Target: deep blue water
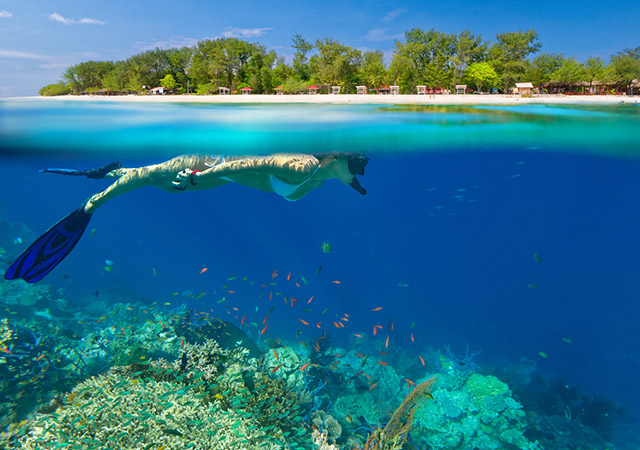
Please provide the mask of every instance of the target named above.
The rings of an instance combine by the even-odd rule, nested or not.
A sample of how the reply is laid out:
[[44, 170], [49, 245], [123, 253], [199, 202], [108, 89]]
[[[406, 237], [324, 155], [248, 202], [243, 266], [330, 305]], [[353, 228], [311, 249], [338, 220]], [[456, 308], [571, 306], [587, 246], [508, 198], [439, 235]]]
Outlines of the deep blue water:
[[[369, 191], [366, 197], [332, 179], [297, 203], [232, 184], [215, 190], [174, 195], [151, 188], [140, 189], [109, 202], [96, 213], [89, 227], [97, 229], [94, 236], [86, 234], [72, 254], [43, 281], [62, 288], [75, 303], [91, 302], [97, 289], [105, 299], [184, 302], [206, 309], [223, 318], [260, 323], [271, 305], [275, 306], [267, 335], [294, 340], [301, 319], [328, 324], [336, 345], [345, 345], [354, 332], [371, 333], [372, 325], [394, 326], [392, 345], [412, 348], [411, 331], [425, 345], [462, 351], [467, 343], [472, 350], [483, 350], [477, 361], [488, 366], [527, 357], [543, 372], [557, 376], [584, 391], [608, 396], [637, 414], [640, 403], [640, 326], [640, 247], [638, 195], [640, 191], [640, 159], [628, 155], [640, 151], [639, 141], [627, 140], [624, 158], [615, 148], [599, 147], [580, 152], [563, 146], [528, 149], [500, 142], [499, 150], [449, 151], [445, 146], [437, 151], [397, 151], [392, 147], [367, 154], [372, 158], [360, 183]], [[26, 223], [37, 235], [109, 182], [37, 173], [37, 169], [54, 165], [86, 168], [110, 162], [108, 155], [78, 159], [47, 156], [3, 159], [0, 170], [2, 219]], [[270, 302], [259, 284], [269, 282], [278, 268], [277, 288], [301, 301], [292, 308], [279, 297]], [[256, 286], [236, 280], [226, 303], [217, 303], [223, 286], [231, 276], [248, 277]], [[126, 167], [158, 162], [158, 155], [130, 157], [116, 151]], [[171, 297], [171, 292], [208, 292], [202, 299]], [[349, 313], [349, 326], [338, 331], [329, 323]], [[639, 115], [635, 112], [623, 120], [636, 126], [626, 137], [639, 133]], [[302, 132], [298, 139], [300, 152], [313, 145]], [[320, 250], [323, 242], [331, 242], [334, 251], [327, 255]], [[104, 271], [105, 259], [113, 260], [113, 272]], [[301, 287], [284, 280], [289, 271]], [[607, 115], [607, 108], [587, 113]], [[350, 141], [348, 129], [331, 133], [344, 133]], [[413, 119], [422, 121], [418, 110]]]

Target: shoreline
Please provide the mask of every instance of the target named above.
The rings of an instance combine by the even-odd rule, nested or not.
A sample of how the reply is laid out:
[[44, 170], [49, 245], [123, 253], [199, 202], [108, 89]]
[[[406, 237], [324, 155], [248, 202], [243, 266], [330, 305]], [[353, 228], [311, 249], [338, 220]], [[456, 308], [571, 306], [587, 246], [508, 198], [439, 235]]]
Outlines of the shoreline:
[[83, 96], [71, 95], [49, 97], [33, 96], [4, 98], [0, 100], [21, 101], [82, 101], [87, 102], [94, 101], [144, 103], [204, 103], [227, 104], [367, 104], [424, 105], [507, 105], [530, 104], [605, 105], [626, 103], [635, 104], [640, 103], [640, 96], [613, 95], [597, 96], [538, 95], [528, 98], [515, 95], [494, 94], [480, 95], [471, 94], [463, 95], [390, 95], [324, 94], [310, 95], [306, 94], [298, 95], [277, 95], [253, 94], [249, 95], [136, 95], [114, 96], [87, 95]]

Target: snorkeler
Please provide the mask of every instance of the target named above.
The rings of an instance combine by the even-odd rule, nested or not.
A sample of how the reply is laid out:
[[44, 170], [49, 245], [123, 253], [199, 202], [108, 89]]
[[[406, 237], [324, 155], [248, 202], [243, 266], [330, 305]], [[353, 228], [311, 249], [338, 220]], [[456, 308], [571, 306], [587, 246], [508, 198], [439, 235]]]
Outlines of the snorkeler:
[[275, 193], [290, 201], [299, 200], [328, 179], [336, 179], [350, 186], [363, 195], [367, 192], [358, 182], [357, 175], [364, 175], [364, 169], [370, 159], [361, 154], [340, 152], [318, 154], [276, 154], [264, 156], [231, 156], [183, 155], [159, 164], [137, 168], [122, 168], [118, 161], [100, 168], [91, 170], [63, 169], [45, 169], [40, 171], [93, 178], [118, 178], [115, 182], [103, 191], [93, 195], [77, 209], [57, 223], [34, 242], [6, 271], [5, 278], [9, 280], [21, 278], [30, 283], [40, 281], [71, 252], [83, 234], [93, 213], [106, 202], [119, 195], [146, 186], [153, 186], [175, 193], [215, 188], [232, 182], [268, 193]]

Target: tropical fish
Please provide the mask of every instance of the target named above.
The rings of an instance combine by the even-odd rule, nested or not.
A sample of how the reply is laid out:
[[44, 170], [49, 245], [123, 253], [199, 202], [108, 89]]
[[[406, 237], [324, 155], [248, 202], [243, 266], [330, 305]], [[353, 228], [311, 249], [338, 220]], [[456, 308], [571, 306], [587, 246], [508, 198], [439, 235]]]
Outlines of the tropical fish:
[[307, 280], [304, 276], [301, 276], [301, 280], [307, 285], [309, 284]]
[[377, 364], [384, 366], [388, 366], [389, 364], [387, 362], [381, 361], [377, 361]]
[[537, 353], [543, 358], [547, 358], [548, 356], [545, 352], [541, 351]]
[[376, 312], [374, 311], [379, 311], [383, 309], [383, 307], [377, 307], [375, 308], [374, 308], [370, 311]]
[[21, 245], [23, 243], [23, 239], [20, 237], [16, 237], [13, 241], [13, 243], [17, 245]]
[[308, 362], [304, 364], [300, 369], [300, 371], [303, 371], [309, 366], [310, 362]]
[[92, 236], [95, 236], [98, 230], [96, 229], [98, 228], [92, 228], [90, 232], [91, 237]]
[[564, 341], [566, 343], [571, 343], [573, 342], [572, 339], [564, 337], [563, 339], [562, 337], [562, 341]]
[[156, 269], [154, 268], [152, 268], [152, 272], [154, 277], [158, 276], [157, 275]]
[[209, 268], [205, 267], [201, 269], [199, 273], [202, 274], [203, 274], [209, 270], [207, 269]]
[[385, 342], [385, 348], [388, 348], [389, 346], [389, 342], [390, 336], [388, 335]]
[[275, 352], [275, 348], [272, 348], [273, 353], [277, 361], [279, 361], [279, 357], [276, 351]]
[[399, 281], [397, 284], [398, 287], [405, 288], [410, 286], [405, 282], [403, 281]]
[[322, 270], [322, 265], [321, 265], [315, 270], [315, 274], [318, 275]]
[[378, 385], [377, 381], [376, 383], [374, 383], [369, 387], [369, 391], [373, 390], [374, 388], [378, 386]]
[[260, 333], [261, 335], [265, 333], [267, 329], [268, 325], [269, 324], [266, 324]]
[[420, 360], [423, 366], [426, 366], [425, 362], [422, 356], [418, 355], [418, 357]]
[[334, 284], [341, 284], [341, 281], [337, 280], [335, 280], [330, 283]]
[[332, 252], [332, 244], [329, 242], [324, 242], [321, 244], [321, 248], [324, 253], [328, 254]]
[[106, 259], [105, 262], [106, 265], [109, 266], [113, 266], [113, 264], [114, 264], [112, 260]]
[[278, 364], [276, 367], [271, 370], [271, 373], [275, 373], [281, 366], [283, 364]]
[[540, 263], [542, 262], [542, 257], [536, 252], [534, 252], [533, 257], [535, 260], [536, 261]]
[[329, 308], [327, 308], [325, 309], [320, 313], [323, 315], [328, 312]]
[[310, 324], [306, 321], [302, 319], [299, 319], [300, 323], [301, 321], [304, 325], [308, 325]]
[[104, 270], [108, 272], [112, 272], [113, 271], [113, 267], [108, 265], [104, 267]]
[[278, 274], [278, 269], [276, 269], [272, 274], [272, 279], [274, 279]]
[[528, 288], [533, 289], [537, 288], [540, 286], [536, 283], [530, 283], [526, 286], [528, 286]]

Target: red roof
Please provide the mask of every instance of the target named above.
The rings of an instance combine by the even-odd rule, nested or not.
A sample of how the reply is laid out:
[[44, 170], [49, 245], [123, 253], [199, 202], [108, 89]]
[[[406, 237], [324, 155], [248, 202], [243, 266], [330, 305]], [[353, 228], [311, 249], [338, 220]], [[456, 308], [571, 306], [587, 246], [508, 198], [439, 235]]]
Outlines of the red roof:
[[253, 90], [252, 88], [248, 87], [244, 87], [239, 90]]
[[275, 89], [282, 89], [282, 86], [277, 86], [279, 87], [275, 87]]
[[320, 89], [316, 86], [314, 85], [310, 85], [312, 86], [307, 87], [307, 89]]

